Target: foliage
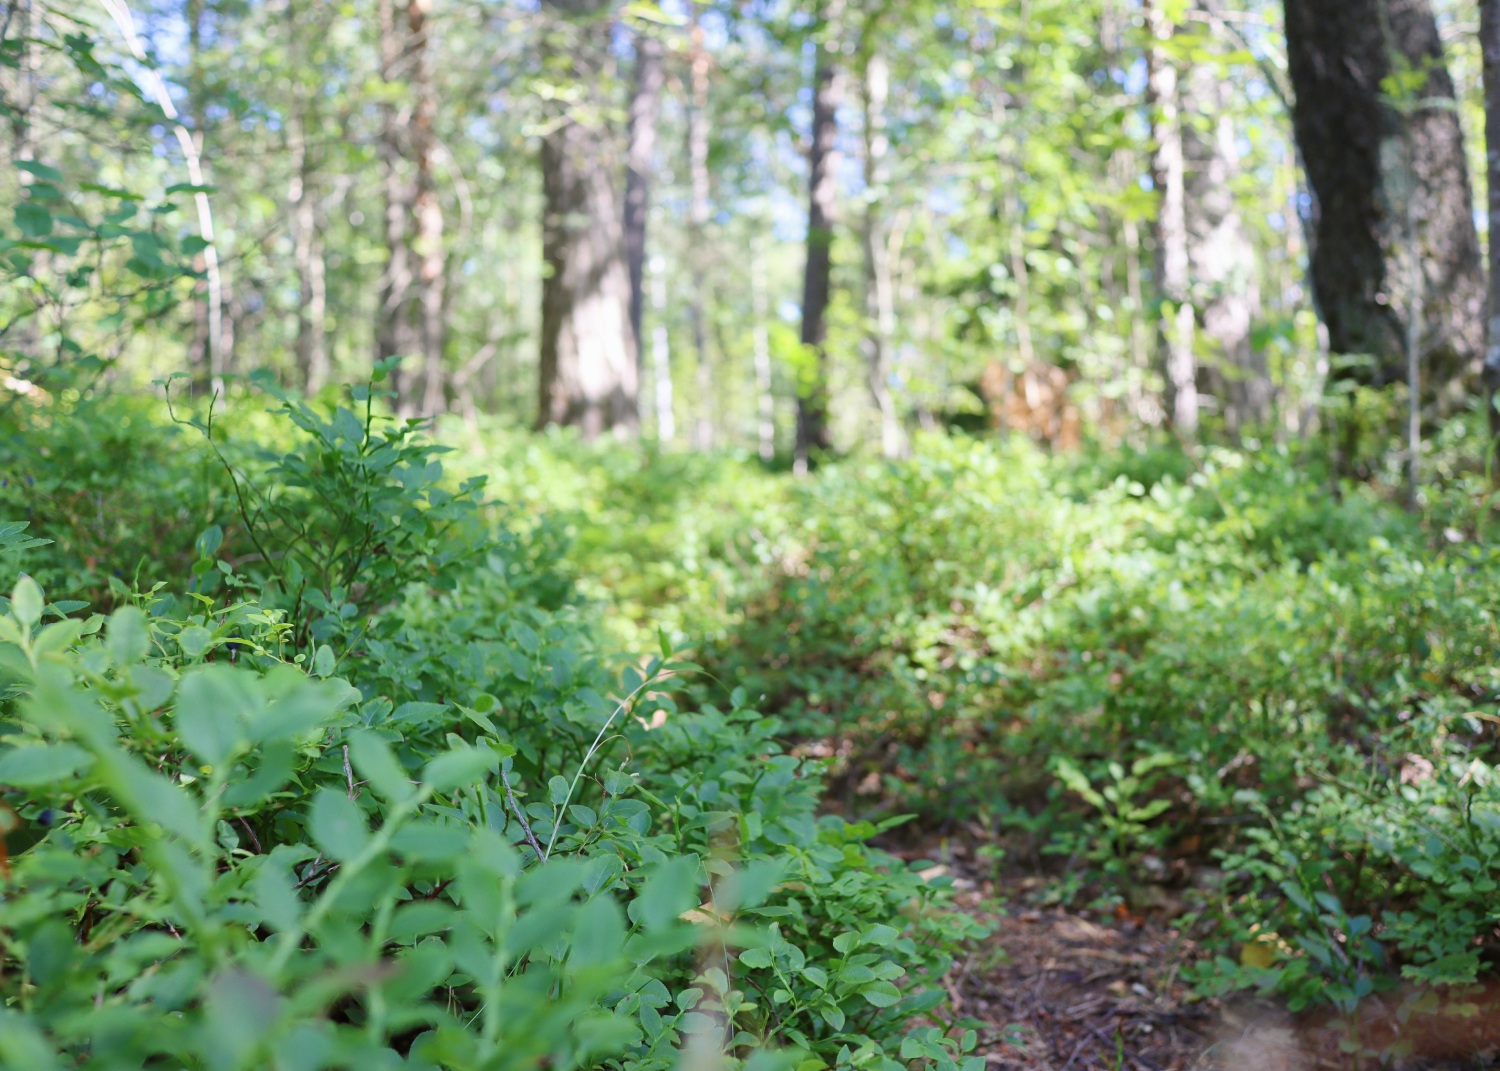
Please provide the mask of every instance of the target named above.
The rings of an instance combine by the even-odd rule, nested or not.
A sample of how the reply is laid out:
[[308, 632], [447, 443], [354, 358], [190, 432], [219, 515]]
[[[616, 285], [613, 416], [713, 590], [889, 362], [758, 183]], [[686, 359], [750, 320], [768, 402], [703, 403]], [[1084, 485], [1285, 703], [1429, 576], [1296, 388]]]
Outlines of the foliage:
[[[1494, 592], [1500, 557], [1466, 540], [1462, 500], [1434, 504], [1444, 530], [1425, 530], [1363, 486], [1335, 485], [1313, 450], [1045, 457], [1025, 446], [930, 438], [898, 465], [840, 464], [796, 484], [771, 484], [751, 468], [613, 454], [596, 465], [576, 446], [533, 446], [536, 495], [589, 488], [587, 501], [635, 518], [663, 508], [666, 521], [637, 546], [611, 524], [593, 532], [580, 512], [571, 569], [625, 585], [635, 596], [611, 602], [626, 632], [666, 621], [681, 629], [716, 676], [739, 683], [807, 749], [830, 756], [838, 806], [854, 813], [910, 808], [928, 822], [962, 820], [999, 841], [1088, 867], [1116, 895], [1149, 905], [1152, 883], [1174, 881], [1220, 852], [1227, 900], [1201, 896], [1200, 931], [1225, 952], [1193, 974], [1205, 991], [1266, 983], [1298, 1000], [1352, 1000], [1398, 969], [1419, 982], [1457, 981], [1487, 969], [1485, 896], [1493, 866], [1484, 831], [1459, 824], [1471, 799], [1482, 824], [1493, 745], [1487, 719], [1496, 697]], [[677, 577], [655, 615], [636, 578], [639, 568]]]
[[[3, 1059], [18, 1066], [138, 1067], [156, 1060], [206, 1067], [442, 1066], [447, 1067], [669, 1067], [692, 1037], [722, 1038], [731, 1055], [769, 1066], [772, 1044], [829, 1067], [894, 1068], [904, 1045], [940, 1068], [955, 1068], [974, 1041], [909, 1030], [936, 1016], [952, 951], [978, 931], [942, 907], [943, 887], [867, 844], [880, 828], [818, 815], [818, 766], [779, 752], [778, 725], [735, 698], [729, 709], [682, 710], [673, 698], [694, 668], [664, 652], [615, 675], [588, 611], [527, 537], [486, 531], [476, 490], [449, 492], [433, 446], [367, 406], [362, 423], [284, 398], [255, 452], [216, 425], [201, 451], [223, 484], [191, 506], [210, 523], [192, 548], [198, 563], [140, 593], [115, 579], [112, 613], [82, 616], [79, 602], [45, 602], [39, 583], [23, 575], [0, 618], [0, 793], [15, 816], [0, 927], [5, 949]], [[377, 537], [390, 558], [354, 596], [326, 581]], [[76, 567], [69, 546], [23, 551], [38, 575], [63, 577]], [[285, 578], [296, 568], [329, 604], [297, 599]], [[260, 543], [256, 555], [230, 558], [231, 547]]]

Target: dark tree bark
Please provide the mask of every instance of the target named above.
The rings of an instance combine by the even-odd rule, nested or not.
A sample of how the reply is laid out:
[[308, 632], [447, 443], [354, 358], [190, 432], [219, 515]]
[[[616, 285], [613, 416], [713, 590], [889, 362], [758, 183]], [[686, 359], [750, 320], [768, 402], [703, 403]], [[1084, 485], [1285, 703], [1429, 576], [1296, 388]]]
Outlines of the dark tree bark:
[[[1335, 353], [1373, 355], [1373, 367], [1340, 373], [1377, 386], [1406, 380], [1407, 331], [1415, 325], [1422, 328], [1418, 346], [1427, 396], [1448, 411], [1464, 400], [1482, 360], [1485, 295], [1461, 130], [1430, 0], [1284, 0], [1289, 66], [1296, 97], [1293, 112], [1295, 132], [1316, 204], [1312, 273], [1316, 298]], [[1384, 96], [1382, 81], [1402, 68], [1427, 73], [1413, 100], [1397, 102]], [[1406, 270], [1412, 252], [1420, 258], [1421, 273]], [[1408, 220], [1413, 221], [1417, 248], [1409, 253]]]
[[557, 118], [543, 142], [541, 157], [544, 195], [543, 246], [548, 272], [544, 282], [541, 331], [538, 428], [551, 424], [577, 425], [588, 439], [607, 431], [635, 431], [638, 426], [638, 368], [630, 318], [630, 280], [625, 257], [622, 204], [613, 178], [616, 156], [604, 116], [602, 83], [609, 72], [609, 0], [547, 0], [542, 6], [556, 17], [557, 37], [566, 39], [571, 70], [588, 99]]
[[[1480, 0], [1480, 40], [1482, 50], [1485, 105], [1486, 166], [1488, 183], [1488, 210], [1491, 223], [1488, 244], [1488, 318], [1483, 374], [1491, 439], [1490, 455], [1500, 462], [1500, 413], [1495, 406], [1500, 396], [1500, 236], [1495, 233], [1500, 224], [1500, 0]], [[1500, 474], [1500, 463], [1493, 471]]]
[[632, 335], [639, 363], [644, 360], [643, 312], [645, 303], [645, 272], [650, 194], [663, 75], [661, 42], [651, 34], [642, 32], [635, 36], [635, 85], [630, 105], [624, 211], [624, 239], [631, 290], [629, 311]]
[[796, 423], [795, 468], [805, 473], [813, 456], [831, 448], [828, 420], [827, 329], [826, 316], [831, 296], [831, 256], [835, 216], [837, 111], [840, 101], [840, 81], [836, 50], [844, 0], [826, 0], [821, 11], [821, 36], [817, 44], [814, 73], [812, 122], [809, 151], [809, 202], [800, 341], [814, 356], [812, 375], [799, 385]]

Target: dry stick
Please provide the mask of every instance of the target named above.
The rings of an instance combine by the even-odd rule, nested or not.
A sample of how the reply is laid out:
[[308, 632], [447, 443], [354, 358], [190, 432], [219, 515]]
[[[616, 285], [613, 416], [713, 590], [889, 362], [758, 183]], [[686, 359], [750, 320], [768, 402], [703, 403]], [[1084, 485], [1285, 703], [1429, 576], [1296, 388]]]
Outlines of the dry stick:
[[503, 764], [500, 768], [500, 775], [506, 792], [508, 803], [523, 828], [526, 838], [536, 853], [539, 862], [546, 862], [546, 856], [517, 801]]
[[213, 391], [221, 391], [224, 368], [222, 348], [222, 283], [211, 208], [206, 191], [200, 156], [191, 134], [183, 123], [158, 71], [148, 58], [126, 0], [99, 0], [119, 30], [129, 51], [142, 66], [146, 86], [166, 117], [173, 125], [175, 135], [184, 156], [190, 181], [195, 188], [194, 197], [201, 237], [206, 244], [203, 252], [208, 288], [207, 300], [209, 367]]

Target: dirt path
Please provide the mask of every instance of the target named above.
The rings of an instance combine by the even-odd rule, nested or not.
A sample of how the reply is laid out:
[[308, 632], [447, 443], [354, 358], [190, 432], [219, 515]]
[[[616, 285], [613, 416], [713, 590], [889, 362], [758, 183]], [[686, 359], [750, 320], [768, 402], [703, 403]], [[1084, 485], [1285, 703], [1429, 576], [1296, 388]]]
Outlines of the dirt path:
[[1195, 999], [1179, 975], [1200, 950], [1167, 917], [1106, 917], [1084, 910], [1033, 906], [1040, 881], [1023, 877], [996, 882], [958, 877], [958, 904], [992, 926], [992, 936], [953, 970], [948, 989], [960, 1016], [984, 1022], [980, 1049], [990, 1071], [1472, 1071], [1500, 1068], [1500, 983], [1450, 995], [1446, 1009], [1418, 1011], [1413, 989], [1397, 989], [1366, 1000], [1351, 1022], [1324, 1012], [1295, 1017], [1271, 1004], [1246, 1000], [1233, 1005]]
[[[1204, 1060], [1214, 1041], [1217, 1008], [1192, 1000], [1178, 974], [1195, 949], [1163, 920], [1100, 919], [1061, 908], [1026, 908], [1031, 890], [1022, 880], [996, 887], [972, 887], [959, 894], [965, 905], [993, 927], [993, 936], [954, 975], [951, 994], [960, 1014], [994, 1025], [982, 1037], [982, 1052], [993, 1071], [1074, 1071], [1097, 1068], [1138, 1068], [1144, 1071], [1183, 1071], [1211, 1066]], [[997, 900], [1011, 905], [998, 915], [993, 908]]]

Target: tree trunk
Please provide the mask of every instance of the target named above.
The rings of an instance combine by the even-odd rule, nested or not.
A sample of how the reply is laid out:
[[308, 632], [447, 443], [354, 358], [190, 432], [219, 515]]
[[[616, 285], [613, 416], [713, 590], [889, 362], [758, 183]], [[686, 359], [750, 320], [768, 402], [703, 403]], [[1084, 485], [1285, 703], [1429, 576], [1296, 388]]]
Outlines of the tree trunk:
[[1487, 456], [1491, 457], [1492, 479], [1500, 475], [1500, 416], [1497, 404], [1500, 399], [1500, 236], [1496, 233], [1500, 226], [1500, 0], [1480, 0], [1480, 41], [1482, 50], [1485, 109], [1486, 166], [1488, 185], [1488, 208], [1490, 227], [1488, 239], [1489, 311], [1483, 373], [1491, 444]]
[[1152, 112], [1153, 178], [1159, 198], [1155, 229], [1158, 290], [1165, 307], [1159, 322], [1161, 358], [1166, 386], [1166, 416], [1178, 434], [1189, 439], [1196, 435], [1198, 422], [1197, 368], [1194, 346], [1195, 315], [1190, 296], [1190, 265], [1186, 211], [1185, 165], [1178, 70], [1166, 47], [1176, 31], [1160, 0], [1155, 0], [1146, 7], [1151, 40], [1148, 58], [1147, 100]]
[[[330, 371], [328, 355], [326, 269], [322, 240], [323, 221], [313, 186], [316, 169], [308, 143], [308, 101], [302, 98], [300, 85], [293, 88], [298, 98], [292, 103], [287, 128], [291, 176], [288, 194], [289, 206], [288, 219], [298, 284], [296, 355], [304, 389], [310, 394], [316, 393], [328, 380]], [[299, 65], [306, 62], [297, 46], [301, 29], [296, 21], [297, 0], [289, 0], [285, 10], [288, 36], [293, 48], [293, 63]]]
[[772, 461], [775, 455], [775, 402], [773, 390], [773, 372], [768, 323], [770, 313], [766, 281], [766, 254], [763, 237], [758, 234], [752, 241], [750, 271], [751, 281], [753, 365], [757, 403], [757, 438], [759, 455], [763, 461]]
[[[10, 33], [19, 43], [6, 83], [4, 101], [8, 106], [12, 138], [12, 163], [35, 160], [36, 142], [32, 114], [38, 99], [38, 59], [33, 41], [36, 27], [32, 0], [12, 0]], [[34, 310], [16, 323], [8, 345], [25, 358], [35, 360], [40, 357], [41, 331], [41, 312]], [[33, 279], [44, 278], [47, 272], [47, 256], [44, 250], [36, 250], [30, 274]], [[28, 199], [35, 176], [18, 168], [14, 170], [19, 183], [19, 197]]]
[[386, 83], [406, 86], [400, 103], [385, 102], [381, 104], [382, 128], [379, 151], [385, 187], [385, 226], [388, 263], [381, 284], [377, 356], [417, 357], [418, 367], [404, 366], [396, 377], [397, 405], [402, 415], [434, 415], [444, 408], [443, 356], [446, 267], [443, 239], [443, 214], [433, 174], [436, 105], [429, 20], [431, 0], [406, 0], [398, 9], [395, 0], [381, 0], [379, 7], [381, 46], [381, 77]]
[[795, 449], [795, 470], [804, 473], [815, 455], [831, 448], [828, 420], [828, 371], [826, 316], [831, 296], [831, 254], [835, 213], [837, 155], [837, 111], [840, 101], [839, 73], [835, 56], [844, 0], [824, 0], [820, 21], [821, 35], [816, 46], [813, 91], [813, 110], [809, 152], [809, 202], [800, 342], [813, 359], [810, 373], [799, 377]]
[[411, 39], [404, 31], [396, 0], [380, 0], [378, 7], [380, 43], [380, 76], [389, 91], [379, 105], [381, 122], [378, 151], [384, 199], [384, 240], [388, 259], [379, 284], [375, 357], [412, 356], [420, 351], [414, 306], [415, 288], [412, 237], [417, 185], [407, 173], [408, 137], [412, 117], [410, 93], [399, 100], [394, 99], [394, 87], [408, 77], [412, 68]]
[[1255, 248], [1235, 201], [1234, 182], [1240, 171], [1237, 135], [1231, 113], [1233, 89], [1212, 64], [1200, 63], [1189, 74], [1187, 100], [1192, 102], [1195, 120], [1183, 124], [1186, 171], [1186, 209], [1190, 272], [1201, 333], [1216, 353], [1204, 373], [1218, 400], [1229, 433], [1236, 435], [1270, 421], [1272, 387], [1265, 355], [1252, 345], [1252, 320], [1260, 301]]
[[711, 211], [710, 199], [708, 90], [709, 55], [705, 45], [698, 4], [694, 3], [692, 7], [690, 66], [690, 98], [686, 119], [690, 195], [689, 226], [689, 260], [693, 276], [690, 293], [689, 319], [696, 361], [695, 381], [697, 406], [693, 429], [693, 446], [700, 450], [711, 449], [714, 443], [714, 409], [713, 372], [708, 341], [707, 309], [708, 269], [705, 255], [708, 249], [707, 229]]
[[658, 442], [671, 442], [676, 436], [674, 393], [670, 355], [670, 341], [667, 323], [668, 300], [665, 261], [661, 256], [654, 256], [650, 260], [654, 313], [652, 348], [654, 402]]
[[[554, 423], [578, 426], [587, 439], [608, 431], [635, 431], [638, 426], [638, 368], [630, 319], [630, 282], [624, 248], [622, 204], [613, 181], [614, 155], [602, 107], [580, 107], [555, 117], [552, 129], [543, 140], [541, 156], [544, 197], [543, 249], [548, 271], [543, 286], [540, 359], [538, 428]], [[559, 17], [557, 31], [568, 38], [571, 69], [590, 104], [600, 104], [609, 61], [609, 27], [603, 16], [609, 8], [608, 0], [545, 0], [544, 9]]]
[[[1295, 92], [1294, 129], [1316, 204], [1312, 273], [1318, 303], [1334, 352], [1372, 355], [1373, 367], [1338, 373], [1375, 386], [1405, 380], [1407, 334], [1414, 322], [1422, 326], [1419, 355], [1429, 396], [1443, 413], [1461, 404], [1482, 361], [1485, 295], [1471, 193], [1452, 82], [1444, 66], [1440, 38], [1429, 0], [1284, 0], [1289, 66]], [[1382, 80], [1397, 70], [1427, 71], [1425, 82], [1405, 101], [1384, 96]], [[1422, 268], [1413, 287], [1406, 266], [1408, 199]]]
[[630, 105], [624, 214], [624, 239], [631, 290], [629, 310], [632, 336], [639, 361], [644, 360], [643, 312], [645, 303], [645, 273], [651, 184], [663, 74], [661, 41], [649, 33], [637, 33], [635, 40], [635, 85]]
[[[889, 459], [901, 456], [905, 447], [903, 431], [889, 387], [891, 346], [895, 330], [895, 308], [886, 223], [882, 203], [889, 181], [889, 136], [887, 132], [886, 106], [889, 92], [889, 65], [874, 41], [867, 41], [863, 50], [862, 88], [865, 209], [862, 221], [866, 309], [865, 338], [867, 380], [880, 428], [882, 455]], [[873, 32], [873, 27], [867, 27], [867, 36]]]
[[[403, 406], [430, 418], [446, 410], [443, 357], [446, 339], [446, 256], [444, 244], [444, 217], [433, 171], [437, 102], [433, 74], [432, 32], [429, 19], [432, 0], [407, 0], [407, 31], [412, 57], [410, 80], [412, 94], [411, 153], [415, 169], [415, 195], [413, 205], [418, 294], [418, 335], [422, 364], [422, 378], [408, 377]], [[419, 381], [422, 401], [417, 401]]]

